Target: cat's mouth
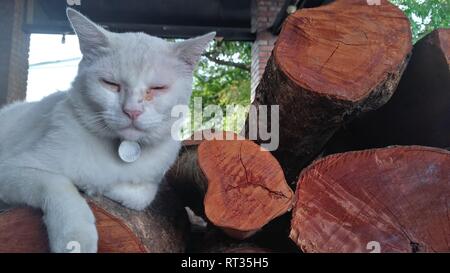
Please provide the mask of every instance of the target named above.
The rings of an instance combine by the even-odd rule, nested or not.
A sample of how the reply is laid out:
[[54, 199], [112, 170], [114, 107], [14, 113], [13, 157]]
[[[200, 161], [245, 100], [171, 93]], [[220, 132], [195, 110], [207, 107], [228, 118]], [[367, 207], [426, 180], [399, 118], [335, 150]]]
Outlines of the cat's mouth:
[[142, 132], [143, 132], [145, 131], [136, 126], [132, 124], [131, 124], [127, 126], [119, 129], [121, 131], [130, 130], [134, 130]]
[[142, 138], [142, 137], [145, 133], [145, 131], [139, 128], [134, 125], [129, 125], [129, 126], [122, 128], [118, 131], [119, 135], [124, 139], [132, 141], [137, 141]]

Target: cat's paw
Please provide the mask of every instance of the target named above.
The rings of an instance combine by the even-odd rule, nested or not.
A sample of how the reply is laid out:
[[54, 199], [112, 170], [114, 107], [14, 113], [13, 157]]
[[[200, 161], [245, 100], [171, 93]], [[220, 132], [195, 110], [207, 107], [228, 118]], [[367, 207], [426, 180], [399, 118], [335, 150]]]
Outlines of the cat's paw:
[[72, 225], [64, 227], [59, 230], [55, 232], [49, 232], [49, 236], [50, 248], [52, 252], [59, 253], [97, 253], [98, 235], [95, 224], [86, 222], [81, 223], [72, 223]]

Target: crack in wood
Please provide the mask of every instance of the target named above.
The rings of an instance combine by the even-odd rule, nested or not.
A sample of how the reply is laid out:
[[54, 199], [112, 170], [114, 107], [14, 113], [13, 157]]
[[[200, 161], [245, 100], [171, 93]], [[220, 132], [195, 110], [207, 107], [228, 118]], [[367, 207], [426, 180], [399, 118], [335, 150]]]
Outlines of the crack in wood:
[[[284, 198], [289, 199], [287, 196], [280, 191], [275, 191], [268, 188], [267, 186], [256, 183], [251, 183], [249, 178], [247, 169], [242, 159], [242, 147], [244, 143], [241, 143], [240, 147], [239, 148], [239, 160], [244, 170], [245, 175], [246, 179], [246, 186], [260, 187], [265, 190], [270, 194], [279, 198]], [[226, 188], [226, 191], [241, 188], [243, 187], [240, 185], [234, 186], [230, 185]]]
[[322, 71], [325, 66], [330, 60], [336, 52], [338, 49], [340, 45], [340, 44], [339, 42], [331, 54], [324, 63], [321, 67], [319, 71], [320, 72]]

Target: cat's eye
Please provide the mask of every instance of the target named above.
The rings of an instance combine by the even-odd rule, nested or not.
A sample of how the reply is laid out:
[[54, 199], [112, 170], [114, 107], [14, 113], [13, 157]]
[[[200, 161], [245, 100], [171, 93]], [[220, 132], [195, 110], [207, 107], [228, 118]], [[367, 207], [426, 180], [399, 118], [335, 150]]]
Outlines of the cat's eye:
[[163, 90], [167, 89], [167, 87], [163, 85], [159, 86], [154, 86], [149, 89], [158, 90]]
[[144, 98], [146, 101], [150, 101], [153, 100], [154, 96], [159, 92], [165, 91], [167, 88], [167, 86], [163, 85], [159, 85], [157, 86], [153, 86], [147, 89], [146, 93], [144, 97]]
[[120, 84], [103, 79], [101, 79], [101, 81], [105, 87], [106, 87], [110, 90], [116, 92], [120, 92], [121, 86], [120, 88]]

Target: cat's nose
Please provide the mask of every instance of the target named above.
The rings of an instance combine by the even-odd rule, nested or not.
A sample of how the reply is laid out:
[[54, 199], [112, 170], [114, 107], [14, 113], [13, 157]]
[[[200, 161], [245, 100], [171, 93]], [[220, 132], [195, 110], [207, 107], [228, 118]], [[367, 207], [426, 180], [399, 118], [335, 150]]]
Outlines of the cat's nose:
[[123, 111], [130, 119], [135, 120], [140, 116], [143, 112], [139, 110], [133, 110], [123, 109]]

